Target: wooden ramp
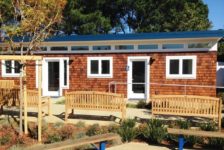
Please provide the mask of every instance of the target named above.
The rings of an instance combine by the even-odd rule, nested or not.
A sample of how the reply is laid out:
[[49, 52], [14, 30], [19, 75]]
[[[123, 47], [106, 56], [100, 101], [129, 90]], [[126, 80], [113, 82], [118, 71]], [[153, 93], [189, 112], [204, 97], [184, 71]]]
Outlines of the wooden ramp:
[[[71, 148], [78, 147], [84, 145], [96, 143], [100, 143], [100, 150], [104, 150], [105, 149], [105, 142], [107, 141], [116, 140], [120, 140], [120, 136], [117, 134], [111, 133], [107, 133], [109, 134], [105, 134], [93, 136], [84, 138], [77, 140], [68, 140], [51, 144], [47, 144], [43, 145], [43, 144], [30, 147], [25, 150], [59, 150]], [[103, 148], [104, 146], [104, 149]]]

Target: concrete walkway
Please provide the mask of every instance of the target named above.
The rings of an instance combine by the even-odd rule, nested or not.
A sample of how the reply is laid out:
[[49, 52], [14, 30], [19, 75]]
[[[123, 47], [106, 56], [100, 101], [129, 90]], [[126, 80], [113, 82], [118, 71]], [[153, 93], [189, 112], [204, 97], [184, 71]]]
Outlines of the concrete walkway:
[[145, 143], [129, 142], [131, 143], [128, 143], [112, 147], [107, 149], [108, 150], [170, 150], [169, 148], [160, 146], [155, 146], [149, 145]]

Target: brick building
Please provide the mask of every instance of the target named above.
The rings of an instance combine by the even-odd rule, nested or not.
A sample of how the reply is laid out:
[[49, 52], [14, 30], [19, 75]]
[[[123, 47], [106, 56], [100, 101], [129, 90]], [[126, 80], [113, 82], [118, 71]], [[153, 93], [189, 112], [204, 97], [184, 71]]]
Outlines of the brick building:
[[[86, 35], [80, 36], [76, 35], [64, 36], [54, 36], [43, 42], [40, 50], [34, 51], [35, 55], [40, 55], [44, 56], [43, 61], [43, 95], [48, 96], [63, 96], [64, 90], [87, 90], [115, 92], [124, 94], [129, 99], [149, 99], [151, 95], [158, 94], [168, 94], [177, 95], [182, 94], [197, 95], [216, 96], [216, 88], [205, 88], [199, 86], [216, 86], [217, 43], [224, 35], [224, 31], [220, 30], [217, 31], [204, 31], [182, 32], [158, 33], [125, 34], [95, 35]], [[0, 65], [1, 73], [0, 79], [13, 79], [18, 83], [19, 70], [17, 69], [18, 63], [12, 60], [3, 60]], [[28, 88], [33, 89], [37, 88], [37, 82], [38, 76], [37, 71], [38, 67], [34, 62], [30, 62], [27, 67], [28, 83]], [[2, 49], [7, 49], [8, 45], [5, 43], [0, 43]]]

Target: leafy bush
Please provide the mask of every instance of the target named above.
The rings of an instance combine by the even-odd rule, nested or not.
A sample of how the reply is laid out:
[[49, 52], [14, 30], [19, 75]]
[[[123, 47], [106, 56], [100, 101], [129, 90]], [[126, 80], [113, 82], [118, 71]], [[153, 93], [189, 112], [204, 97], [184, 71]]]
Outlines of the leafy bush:
[[49, 143], [47, 144], [52, 143], [58, 142], [62, 140], [62, 138], [59, 134], [55, 133], [50, 133], [52, 134], [49, 134], [45, 142], [45, 143]]
[[177, 120], [176, 122], [178, 127], [181, 129], [189, 129], [191, 126], [191, 122], [187, 120]]
[[187, 144], [192, 145], [196, 144], [197, 143], [203, 143], [203, 138], [194, 136], [184, 136], [185, 140], [186, 140]]
[[151, 103], [146, 103], [146, 101], [145, 100], [142, 100], [138, 101], [138, 102], [136, 106], [138, 108], [144, 108], [151, 109]]
[[108, 133], [108, 131], [107, 127], [103, 126], [100, 127], [99, 124], [95, 124], [91, 126], [90, 126], [86, 133], [86, 135], [90, 136], [97, 135], [101, 134]]
[[5, 135], [1, 137], [0, 138], [0, 145], [4, 145], [10, 142], [11, 140], [11, 139], [10, 135]]
[[143, 132], [144, 137], [147, 139], [147, 142], [158, 143], [159, 143], [164, 139], [167, 134], [167, 131], [165, 127], [164, 126], [163, 122], [157, 119], [152, 119], [147, 122], [146, 127]]
[[118, 133], [121, 137], [123, 142], [129, 142], [134, 139], [137, 135], [137, 133], [135, 127], [136, 123], [135, 120], [131, 119], [126, 119], [128, 120], [125, 120], [122, 122], [118, 131]]
[[222, 99], [222, 104], [224, 104], [224, 92], [220, 92], [217, 94], [218, 96], [219, 97]]
[[208, 144], [210, 146], [217, 149], [224, 149], [224, 139], [220, 138], [208, 138], [209, 141]]
[[111, 133], [118, 133], [118, 131], [120, 127], [119, 126], [114, 124], [110, 124], [108, 127], [108, 132]]
[[69, 124], [67, 125], [65, 125], [62, 127], [61, 128], [59, 131], [59, 135], [61, 136], [62, 140], [71, 138], [73, 136], [75, 129], [75, 127], [73, 125]]
[[212, 121], [207, 123], [202, 123], [200, 126], [201, 130], [208, 131], [216, 131], [217, 130], [216, 123]]
[[85, 128], [85, 122], [80, 121], [74, 125], [78, 128]]

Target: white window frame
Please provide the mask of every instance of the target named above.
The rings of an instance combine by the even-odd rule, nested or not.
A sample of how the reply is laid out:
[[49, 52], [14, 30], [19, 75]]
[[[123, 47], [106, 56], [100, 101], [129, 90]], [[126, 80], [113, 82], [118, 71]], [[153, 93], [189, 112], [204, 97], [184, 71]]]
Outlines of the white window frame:
[[[169, 79], [196, 79], [197, 58], [196, 56], [166, 56], [166, 78]], [[192, 61], [192, 74], [185, 74], [181, 73], [183, 72], [183, 60], [185, 59], [191, 59]], [[179, 74], [170, 74], [170, 60], [179, 60]]]
[[[88, 57], [87, 60], [87, 77], [90, 78], [112, 78], [113, 76], [113, 58], [111, 57]], [[102, 66], [101, 68], [102, 62], [102, 60], [109, 60], [110, 67], [109, 74], [102, 74], [101, 72]], [[98, 67], [99, 73], [97, 74], [91, 74], [91, 61], [94, 61], [92, 60], [97, 60], [99, 61], [98, 65], [99, 63]]]
[[15, 61], [13, 60], [2, 60], [2, 77], [19, 77], [20, 75], [20, 73], [15, 73], [15, 69], [12, 69], [12, 73], [6, 73], [6, 68], [5, 61], [12, 61], [12, 68], [15, 68]]

